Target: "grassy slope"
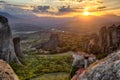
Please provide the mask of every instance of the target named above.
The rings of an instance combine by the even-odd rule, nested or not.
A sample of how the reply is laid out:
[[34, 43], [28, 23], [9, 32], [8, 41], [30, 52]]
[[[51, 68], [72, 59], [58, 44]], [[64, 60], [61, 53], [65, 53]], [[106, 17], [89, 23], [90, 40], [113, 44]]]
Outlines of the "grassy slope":
[[[25, 65], [20, 65], [12, 64], [12, 66], [18, 76], [19, 76], [20, 80], [31, 79], [36, 78], [34, 77], [39, 77], [35, 80], [49, 80], [47, 79], [51, 80], [49, 79], [54, 80], [66, 80], [66, 78], [68, 78], [69, 73], [72, 61], [71, 56], [71, 52], [67, 52], [69, 53], [58, 54], [52, 55], [36, 55], [33, 53], [26, 53], [29, 55], [27, 55], [25, 60], [23, 60], [23, 64]], [[56, 75], [52, 75], [50, 74], [56, 73], [60, 73], [63, 72], [65, 73], [65, 75], [61, 74]]]

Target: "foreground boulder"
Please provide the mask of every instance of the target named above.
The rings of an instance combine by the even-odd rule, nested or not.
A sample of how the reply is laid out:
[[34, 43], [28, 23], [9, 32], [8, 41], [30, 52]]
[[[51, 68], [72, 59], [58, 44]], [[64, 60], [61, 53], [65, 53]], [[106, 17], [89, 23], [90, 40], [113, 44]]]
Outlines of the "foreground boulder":
[[80, 75], [78, 80], [120, 80], [120, 51], [116, 51], [118, 52], [113, 52], [115, 53], [111, 54], [107, 57], [97, 62], [96, 62], [89, 67]]
[[12, 69], [9, 64], [8, 65], [5, 61], [1, 60], [0, 61], [0, 80], [19, 80], [17, 76]]

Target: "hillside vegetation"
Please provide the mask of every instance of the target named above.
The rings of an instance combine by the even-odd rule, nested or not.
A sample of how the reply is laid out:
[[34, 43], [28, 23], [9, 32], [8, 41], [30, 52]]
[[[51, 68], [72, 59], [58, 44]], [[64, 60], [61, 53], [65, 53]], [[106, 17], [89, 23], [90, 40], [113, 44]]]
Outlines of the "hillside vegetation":
[[[65, 53], [54, 55], [34, 55], [34, 53], [27, 53], [30, 55], [27, 55], [23, 63], [23, 65], [15, 65], [17, 64], [12, 65], [13, 68], [17, 74], [19, 76], [20, 80], [26, 80], [34, 78], [39, 76], [43, 78], [39, 78], [35, 80], [49, 80], [47, 79], [50, 78], [53, 80], [66, 80], [67, 77], [68, 79], [70, 69], [71, 67], [72, 60], [71, 56], [71, 52], [67, 52], [69, 53]], [[49, 76], [51, 75], [46, 75], [47, 74], [58, 73], [62, 73], [60, 72], [65, 73], [65, 75], [59, 74], [61, 75], [55, 75]], [[43, 79], [44, 77], [45, 76], [49, 77], [45, 79]]]

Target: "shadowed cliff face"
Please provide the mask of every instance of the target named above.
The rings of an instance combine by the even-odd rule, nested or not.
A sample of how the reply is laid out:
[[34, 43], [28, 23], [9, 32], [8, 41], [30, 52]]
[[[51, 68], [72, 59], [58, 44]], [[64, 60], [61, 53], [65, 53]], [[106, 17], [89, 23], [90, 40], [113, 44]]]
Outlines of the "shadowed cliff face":
[[20, 62], [17, 57], [14, 51], [14, 47], [12, 39], [12, 33], [10, 27], [8, 23], [8, 19], [6, 17], [2, 16], [0, 16], [0, 59], [7, 61], [9, 63], [10, 62], [14, 62], [20, 64]]
[[78, 80], [120, 80], [120, 51], [116, 51], [118, 52], [113, 52], [115, 53], [111, 54], [107, 57], [93, 64], [89, 67], [87, 68], [85, 72], [84, 72], [80, 75]]

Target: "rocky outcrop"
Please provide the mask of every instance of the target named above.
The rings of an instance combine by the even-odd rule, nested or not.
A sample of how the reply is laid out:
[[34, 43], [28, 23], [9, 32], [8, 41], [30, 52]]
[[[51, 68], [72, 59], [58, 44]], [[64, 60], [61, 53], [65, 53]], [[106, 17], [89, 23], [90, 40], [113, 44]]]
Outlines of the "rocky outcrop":
[[92, 54], [88, 54], [83, 52], [74, 52], [74, 54], [72, 55], [74, 59], [72, 65], [72, 67], [70, 73], [70, 80], [72, 77], [72, 80], [77, 80], [74, 78], [78, 78], [77, 74], [78, 76], [80, 73], [78, 72], [87, 68], [87, 67], [93, 63], [96, 59], [95, 55]]
[[[95, 52], [94, 49], [98, 51], [96, 52], [99, 53], [101, 55], [100, 53], [109, 55], [105, 58], [91, 65], [82, 72], [82, 74], [79, 74], [79, 78], [76, 79], [79, 80], [120, 80], [120, 26], [117, 26], [113, 25], [109, 27], [103, 27], [100, 29], [98, 37], [99, 37], [98, 40], [95, 40], [95, 37], [89, 38], [89, 41], [87, 45], [88, 45], [88, 52], [93, 53]], [[95, 48], [98, 47], [98, 50]], [[104, 55], [102, 58], [105, 57]], [[92, 51], [94, 52], [91, 52]], [[111, 54], [112, 53], [114, 54]]]
[[14, 62], [20, 64], [20, 62], [16, 55], [15, 51], [14, 50], [13, 39], [12, 41], [13, 37], [12, 39], [12, 33], [8, 23], [8, 19], [2, 16], [0, 16], [0, 59], [2, 59], [8, 62], [9, 63], [10, 62]]
[[100, 29], [99, 36], [99, 45], [102, 53], [110, 53], [116, 50], [120, 49], [120, 26], [117, 26], [113, 25], [111, 26], [107, 28], [108, 27], [103, 27]]
[[101, 52], [100, 50], [100, 46], [98, 45], [99, 37], [98, 35], [94, 33], [95, 34], [91, 34], [87, 44], [86, 43], [87, 47], [85, 48], [88, 53], [97, 54]]
[[19, 80], [17, 76], [10, 66], [10, 65], [5, 62], [6, 61], [0, 60], [0, 80]]
[[107, 57], [97, 62], [96, 62], [89, 67], [80, 75], [78, 80], [120, 80], [120, 51], [116, 51], [118, 52], [113, 52], [115, 53], [111, 54]]
[[58, 34], [53, 33], [52, 35], [51, 33], [50, 39], [46, 42], [44, 42], [40, 44], [33, 46], [34, 47], [39, 50], [40, 49], [42, 49], [48, 51], [56, 51], [59, 44], [60, 43], [59, 40]]
[[95, 61], [96, 59], [95, 55], [91, 54], [89, 54], [82, 52], [78, 52], [80, 53], [75, 53], [72, 55], [74, 59], [73, 62], [72, 66], [73, 66], [81, 68], [86, 68], [87, 67]]
[[101, 28], [98, 35], [96, 34], [94, 34], [90, 35], [90, 37], [87, 44], [85, 45], [86, 47], [84, 48], [88, 51], [86, 52], [93, 53], [95, 52], [95, 54], [98, 53], [108, 54], [112, 53], [112, 52], [117, 50], [120, 49], [120, 24], [119, 26], [113, 25], [109, 27], [105, 27], [105, 26]]
[[24, 54], [22, 53], [20, 39], [21, 41], [20, 37], [15, 37], [14, 39], [13, 37], [14, 48], [15, 52], [19, 59], [23, 59], [24, 58]]
[[108, 44], [107, 39], [108, 34], [107, 36], [108, 32], [107, 34], [107, 28], [106, 27], [102, 27], [99, 32], [99, 44], [101, 51], [101, 52], [105, 52], [106, 54], [107, 50], [106, 52], [107, 48], [107, 42]]

